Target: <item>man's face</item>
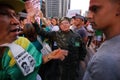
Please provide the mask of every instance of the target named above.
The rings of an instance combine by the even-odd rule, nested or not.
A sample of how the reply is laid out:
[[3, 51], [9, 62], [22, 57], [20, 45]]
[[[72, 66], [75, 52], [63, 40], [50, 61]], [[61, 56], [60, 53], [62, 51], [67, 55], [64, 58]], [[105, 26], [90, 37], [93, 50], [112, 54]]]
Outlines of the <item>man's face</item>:
[[11, 9], [7, 8], [4, 12], [4, 9], [1, 9], [0, 14], [0, 44], [9, 43], [10, 43], [17, 39], [17, 37], [19, 33], [18, 31], [19, 27], [18, 28], [19, 22], [15, 16], [16, 15], [14, 11]]
[[82, 19], [78, 18], [76, 18], [74, 22], [75, 26], [78, 27], [82, 25], [83, 25], [83, 23]]
[[70, 25], [69, 21], [65, 20], [63, 20], [60, 24], [60, 29], [63, 31], [69, 31], [70, 29]]
[[115, 21], [116, 16], [115, 18], [115, 16], [117, 7], [116, 9], [116, 5], [112, 4], [109, 0], [90, 0], [90, 4], [89, 8], [91, 16], [91, 20], [90, 20], [93, 26], [93, 28], [101, 30], [103, 30], [103, 31], [107, 29], [107, 30], [114, 25]]

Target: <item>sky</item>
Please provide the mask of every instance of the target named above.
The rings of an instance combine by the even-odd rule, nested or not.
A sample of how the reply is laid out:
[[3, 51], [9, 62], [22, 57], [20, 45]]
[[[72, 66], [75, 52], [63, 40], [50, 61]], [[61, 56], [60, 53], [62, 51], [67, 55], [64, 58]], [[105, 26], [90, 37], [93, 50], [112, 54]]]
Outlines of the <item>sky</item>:
[[88, 10], [89, 4], [89, 0], [71, 0], [71, 4], [70, 9], [73, 10], [81, 9], [82, 10], [82, 14], [84, 14], [84, 12]]

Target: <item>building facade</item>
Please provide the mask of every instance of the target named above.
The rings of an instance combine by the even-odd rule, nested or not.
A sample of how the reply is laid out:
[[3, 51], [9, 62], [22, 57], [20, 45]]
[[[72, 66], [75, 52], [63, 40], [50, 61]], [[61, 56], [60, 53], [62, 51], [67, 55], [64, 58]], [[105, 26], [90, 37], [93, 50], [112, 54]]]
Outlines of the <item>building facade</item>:
[[69, 8], [70, 10], [70, 0], [45, 0], [45, 6], [46, 10], [45, 8], [46, 16], [47, 17], [61, 17], [66, 16], [66, 14], [68, 10]]

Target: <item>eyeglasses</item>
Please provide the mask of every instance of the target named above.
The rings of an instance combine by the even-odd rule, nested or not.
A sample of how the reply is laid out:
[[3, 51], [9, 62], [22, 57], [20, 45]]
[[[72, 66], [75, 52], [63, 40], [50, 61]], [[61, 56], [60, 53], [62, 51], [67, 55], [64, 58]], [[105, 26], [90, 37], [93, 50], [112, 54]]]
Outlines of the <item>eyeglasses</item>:
[[69, 22], [68, 21], [64, 21], [60, 23], [60, 25], [69, 24]]

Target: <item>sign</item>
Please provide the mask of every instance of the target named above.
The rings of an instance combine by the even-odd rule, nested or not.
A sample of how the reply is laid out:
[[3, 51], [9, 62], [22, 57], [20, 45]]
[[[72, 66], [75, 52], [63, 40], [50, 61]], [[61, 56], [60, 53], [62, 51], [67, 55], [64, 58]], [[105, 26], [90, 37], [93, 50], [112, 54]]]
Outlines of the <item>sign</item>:
[[67, 15], [66, 13], [66, 17], [67, 17], [71, 18], [77, 14], [81, 14], [81, 10], [68, 10]]

